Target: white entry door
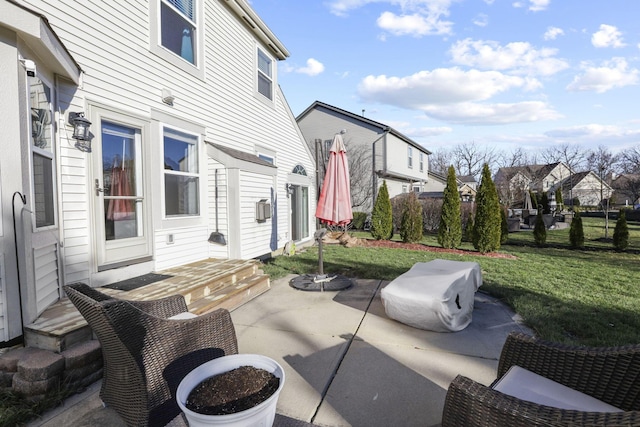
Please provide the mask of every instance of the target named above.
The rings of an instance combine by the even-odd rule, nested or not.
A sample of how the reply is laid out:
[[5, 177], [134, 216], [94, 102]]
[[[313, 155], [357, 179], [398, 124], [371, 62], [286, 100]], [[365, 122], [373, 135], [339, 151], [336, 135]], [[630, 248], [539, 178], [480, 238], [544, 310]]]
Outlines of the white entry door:
[[147, 221], [148, 200], [145, 196], [142, 133], [141, 128], [101, 120], [100, 139], [93, 150], [94, 170], [93, 195], [96, 199], [95, 210], [97, 229], [97, 249], [98, 271], [149, 260], [151, 256], [151, 238]]

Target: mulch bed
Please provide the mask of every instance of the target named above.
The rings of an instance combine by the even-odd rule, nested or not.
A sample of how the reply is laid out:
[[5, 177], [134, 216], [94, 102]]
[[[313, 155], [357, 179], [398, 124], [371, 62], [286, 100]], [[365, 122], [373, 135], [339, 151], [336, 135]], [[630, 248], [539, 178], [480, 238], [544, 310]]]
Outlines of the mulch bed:
[[279, 386], [280, 379], [266, 370], [250, 366], [242, 366], [233, 370], [210, 377], [198, 384], [190, 393], [185, 403], [186, 407], [195, 412], [208, 415], [224, 415], [236, 413], [253, 407], [263, 402], [276, 392]]
[[517, 259], [516, 256], [509, 254], [495, 252], [491, 252], [483, 254], [475, 251], [462, 250], [458, 249], [447, 249], [439, 247], [428, 246], [420, 243], [407, 243], [385, 240], [361, 239], [362, 246], [367, 247], [375, 247], [386, 248], [403, 249], [441, 253], [476, 256], [493, 258], [512, 259]]

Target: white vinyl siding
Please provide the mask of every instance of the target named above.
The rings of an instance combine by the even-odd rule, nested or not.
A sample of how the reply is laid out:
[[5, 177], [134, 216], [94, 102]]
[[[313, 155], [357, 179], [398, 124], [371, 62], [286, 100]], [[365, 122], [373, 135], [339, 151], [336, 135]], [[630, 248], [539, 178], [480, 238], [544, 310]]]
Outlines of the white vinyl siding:
[[[208, 257], [207, 252], [209, 243], [207, 242], [208, 236], [206, 226], [197, 226], [172, 229], [156, 230], [155, 235], [155, 244], [156, 252], [155, 269], [159, 271], [165, 269], [202, 260]], [[169, 243], [168, 235], [172, 235], [173, 243]]]
[[36, 307], [37, 315], [41, 313], [51, 304], [59, 299], [60, 293], [58, 259], [58, 249], [57, 244], [53, 244], [43, 247], [33, 249], [34, 269], [34, 275], [36, 287], [36, 294], [37, 296]]
[[242, 250], [241, 257], [245, 259], [257, 257], [271, 251], [269, 244], [271, 236], [273, 217], [268, 219], [264, 222], [260, 222], [256, 221], [256, 202], [265, 198], [271, 204], [271, 194], [273, 187], [273, 177], [268, 175], [263, 175], [256, 173], [240, 171], [240, 187], [244, 189], [240, 196], [240, 223], [241, 237], [244, 244]]
[[0, 341], [7, 341], [10, 339], [9, 334], [9, 329], [7, 311], [6, 286], [5, 265], [4, 254], [0, 253]]

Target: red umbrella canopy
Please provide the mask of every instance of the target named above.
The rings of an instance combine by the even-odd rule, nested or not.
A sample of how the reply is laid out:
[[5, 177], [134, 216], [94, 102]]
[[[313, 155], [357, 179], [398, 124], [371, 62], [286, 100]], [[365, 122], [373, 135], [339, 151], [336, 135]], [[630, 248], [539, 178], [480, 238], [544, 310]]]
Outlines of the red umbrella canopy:
[[351, 204], [349, 169], [345, 146], [341, 134], [336, 134], [330, 149], [328, 165], [318, 202], [315, 216], [323, 222], [329, 225], [344, 225], [349, 223], [353, 219]]

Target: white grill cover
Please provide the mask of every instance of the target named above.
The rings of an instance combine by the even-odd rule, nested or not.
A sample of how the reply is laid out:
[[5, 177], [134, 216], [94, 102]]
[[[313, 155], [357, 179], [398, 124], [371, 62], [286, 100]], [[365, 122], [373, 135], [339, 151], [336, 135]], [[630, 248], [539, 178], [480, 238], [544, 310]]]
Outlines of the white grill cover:
[[381, 298], [387, 315], [391, 318], [417, 328], [441, 332], [461, 331], [471, 322], [475, 293], [482, 284], [482, 276], [479, 264], [474, 262], [465, 262], [437, 259], [432, 261], [423, 263], [416, 263], [412, 268], [395, 279], [381, 290]]

